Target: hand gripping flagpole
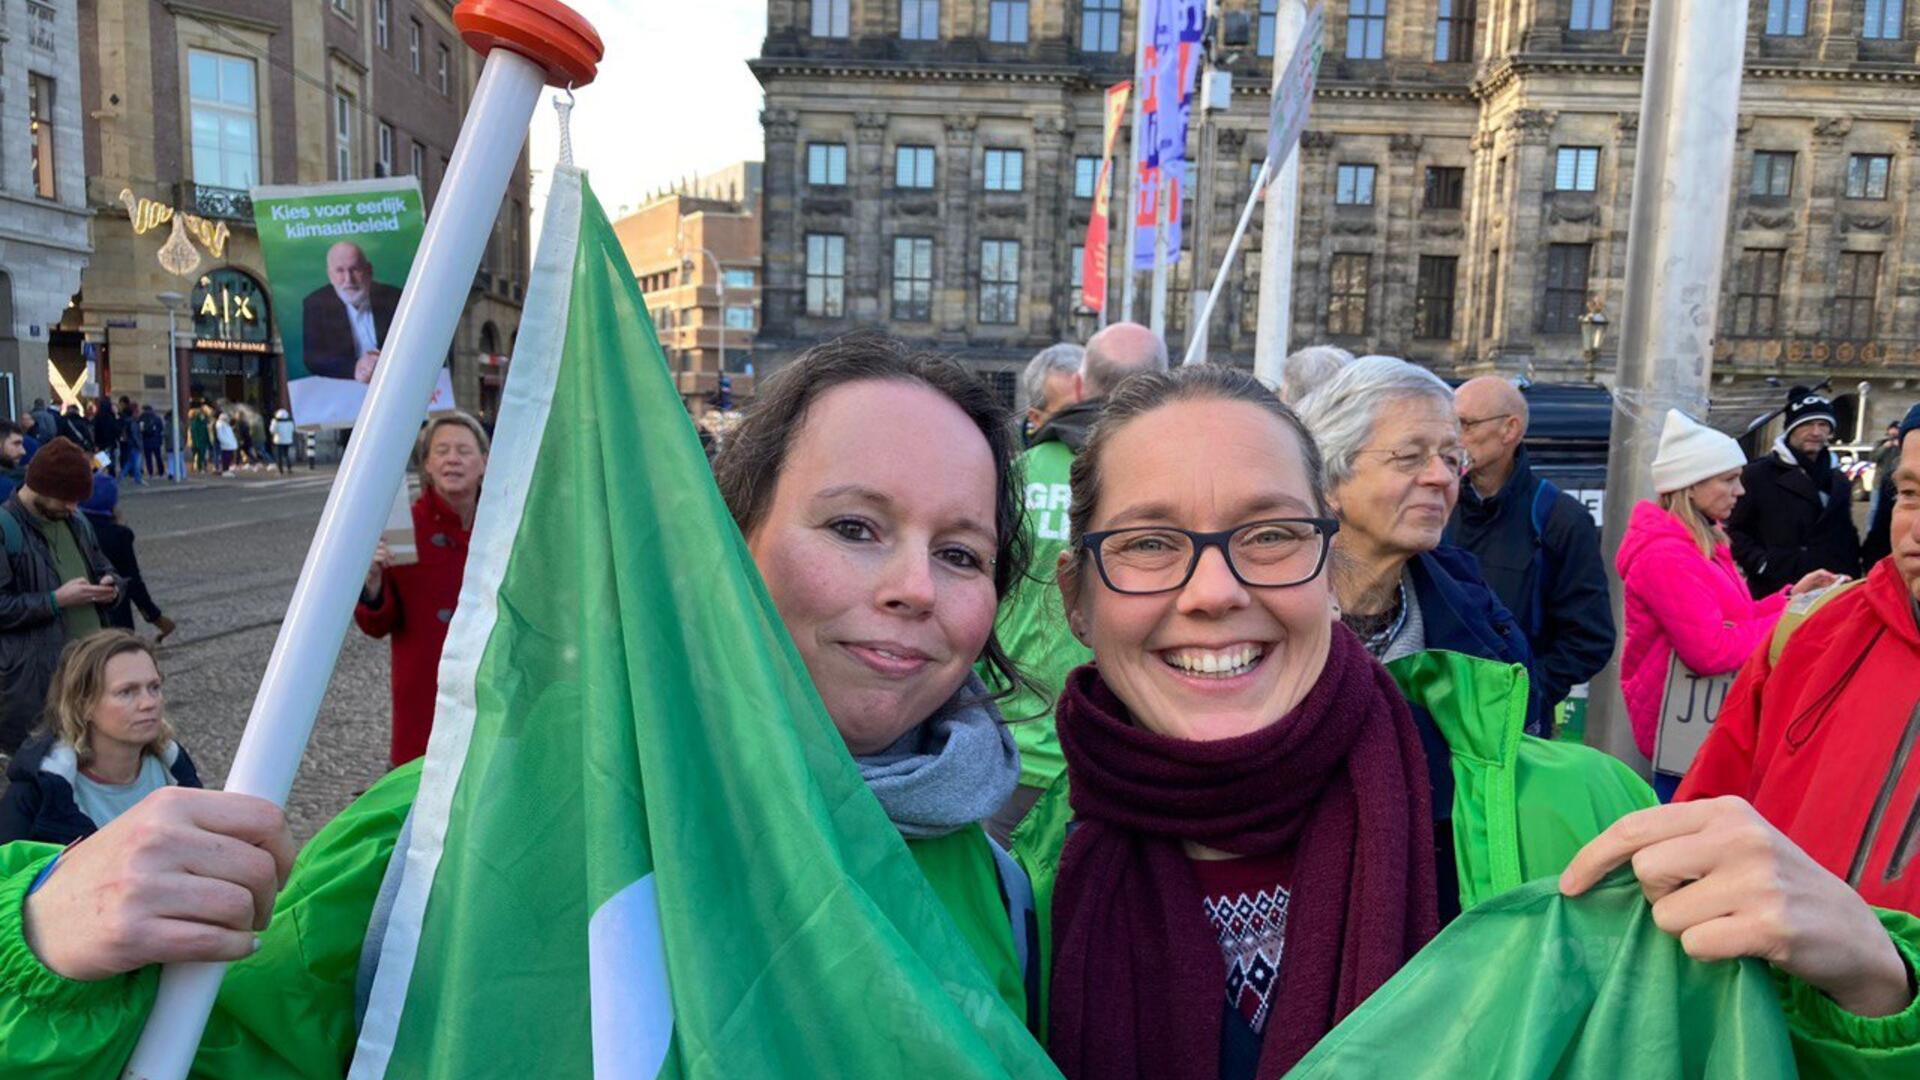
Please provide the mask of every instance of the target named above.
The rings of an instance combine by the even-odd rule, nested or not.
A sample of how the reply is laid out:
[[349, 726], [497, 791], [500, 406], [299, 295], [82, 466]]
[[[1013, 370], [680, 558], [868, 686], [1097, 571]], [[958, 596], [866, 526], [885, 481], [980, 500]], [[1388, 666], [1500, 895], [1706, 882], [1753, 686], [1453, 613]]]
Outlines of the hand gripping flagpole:
[[[391, 326], [356, 430], [317, 527], [225, 786], [284, 805], [309, 737], [364, 578], [464, 305], [544, 85], [580, 86], [592, 81], [604, 48], [592, 25], [557, 0], [461, 0], [452, 17], [466, 44], [487, 57]], [[164, 967], [155, 1006], [124, 1072], [122, 1080], [180, 1080], [187, 1075], [227, 965], [220, 963], [181, 963]]]

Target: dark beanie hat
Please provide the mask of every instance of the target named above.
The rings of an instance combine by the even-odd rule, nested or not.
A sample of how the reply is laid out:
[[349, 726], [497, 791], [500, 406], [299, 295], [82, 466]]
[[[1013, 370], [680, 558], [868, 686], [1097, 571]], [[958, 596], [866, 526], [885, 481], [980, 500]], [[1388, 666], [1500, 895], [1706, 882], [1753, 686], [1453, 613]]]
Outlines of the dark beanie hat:
[[1920, 431], [1920, 404], [1916, 404], [1910, 408], [1901, 423], [1899, 429], [1899, 438], [1903, 444], [1907, 435], [1915, 431]]
[[93, 467], [85, 451], [70, 439], [62, 436], [51, 440], [39, 448], [28, 465], [24, 485], [39, 495], [76, 504], [89, 498], [93, 491]]
[[1795, 386], [1789, 390], [1785, 414], [1785, 431], [1790, 432], [1800, 424], [1816, 420], [1823, 420], [1837, 427], [1837, 420], [1830, 400], [1814, 390], [1803, 386]]

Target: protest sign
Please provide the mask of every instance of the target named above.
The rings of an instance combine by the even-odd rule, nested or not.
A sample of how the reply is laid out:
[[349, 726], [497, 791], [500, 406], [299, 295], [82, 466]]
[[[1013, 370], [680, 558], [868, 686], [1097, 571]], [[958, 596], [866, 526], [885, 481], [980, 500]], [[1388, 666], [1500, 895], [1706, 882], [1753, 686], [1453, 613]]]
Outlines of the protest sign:
[[[423, 201], [416, 177], [401, 177], [312, 185], [272, 186], [253, 188], [255, 215], [286, 360], [291, 412], [298, 425], [350, 426], [359, 414], [424, 229]], [[451, 378], [443, 368], [437, 381], [432, 410], [453, 409]]]

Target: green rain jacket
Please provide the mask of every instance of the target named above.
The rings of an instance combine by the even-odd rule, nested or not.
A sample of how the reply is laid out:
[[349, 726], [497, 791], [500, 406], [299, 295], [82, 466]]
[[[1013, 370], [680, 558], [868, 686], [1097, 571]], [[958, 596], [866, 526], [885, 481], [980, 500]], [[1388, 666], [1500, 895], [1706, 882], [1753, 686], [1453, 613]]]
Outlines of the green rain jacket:
[[[1075, 420], [1087, 423], [1098, 411], [1079, 405], [1037, 433], [1036, 442], [1021, 458], [1030, 542], [1032, 546], [1029, 568], [1000, 606], [996, 622], [997, 637], [1007, 654], [1021, 658], [1023, 672], [1041, 692], [1022, 687], [998, 704], [1008, 720], [1020, 753], [1022, 786], [1045, 788], [1064, 772], [1064, 759], [1054, 727], [1053, 708], [1069, 671], [1091, 659], [1091, 654], [1070, 632], [1053, 572], [1059, 555], [1068, 545], [1071, 465], [1084, 430]], [[983, 663], [977, 670], [995, 693], [1005, 689]]]
[[[1462, 963], [1456, 943], [1501, 916], [1565, 915], [1548, 909], [1557, 893], [1555, 879], [1582, 847], [1620, 816], [1657, 803], [1646, 783], [1621, 761], [1587, 747], [1523, 735], [1529, 690], [1525, 668], [1438, 650], [1403, 658], [1387, 666], [1410, 701], [1427, 709], [1450, 749], [1455, 790], [1452, 824], [1463, 915], [1303, 1061], [1295, 1075], [1328, 1076], [1374, 1075], [1374, 1066], [1391, 1067], [1380, 1075], [1507, 1075], [1450, 1031], [1447, 1018], [1474, 1014], [1434, 1011], [1474, 985], [1516, 981]], [[1800, 1074], [1818, 1077], [1920, 1077], [1920, 999], [1895, 1016], [1871, 1019], [1850, 1015], [1808, 985], [1774, 972], [1773, 979]], [[1030, 871], [1042, 920], [1042, 977], [1050, 979], [1051, 951], [1047, 918], [1071, 814], [1064, 774], [1043, 796], [1013, 835], [1014, 853]], [[1612, 1063], [1614, 1071], [1559, 1073], [1553, 1058], [1533, 1059], [1545, 1075], [1633, 1075], [1640, 1046], [1589, 1040], [1585, 1054]], [[1912, 969], [1920, 969], [1920, 921], [1903, 913], [1880, 911], [1879, 916]], [[1432, 1037], [1400, 1038], [1398, 1061], [1370, 1055], [1394, 1043], [1414, 1015]], [[1617, 877], [1601, 888], [1616, 908], [1626, 902]], [[1665, 1045], [1658, 1030], [1637, 1035], [1653, 1053]], [[1404, 1055], [1411, 1040], [1418, 1063], [1409, 1074]], [[1514, 1017], [1514, 1039], [1528, 1033], [1524, 1017]], [[1682, 1075], [1664, 1058], [1655, 1073]], [[1679, 1015], [1668, 1011], [1665, 1027], [1674, 1028]], [[1614, 1000], [1634, 1001], [1633, 987]], [[1534, 1005], [1523, 992], [1515, 1001]], [[1528, 929], [1540, 937], [1538, 919]]]
[[[344, 1077], [357, 1040], [356, 983], [370, 917], [396, 841], [417, 793], [422, 763], [418, 760], [391, 772], [326, 826], [302, 851], [256, 954], [229, 967], [195, 1062], [194, 1078], [270, 1079]], [[119, 1076], [152, 1007], [159, 977], [156, 966], [97, 982], [70, 981], [46, 969], [24, 942], [22, 903], [35, 875], [60, 850], [52, 845], [18, 842], [0, 847], [0, 1077], [115, 1079]], [[1009, 1007], [1025, 1020], [1028, 1001], [989, 840], [977, 824], [936, 840], [909, 841], [909, 848]], [[537, 947], [537, 943], [503, 943], [503, 947]]]

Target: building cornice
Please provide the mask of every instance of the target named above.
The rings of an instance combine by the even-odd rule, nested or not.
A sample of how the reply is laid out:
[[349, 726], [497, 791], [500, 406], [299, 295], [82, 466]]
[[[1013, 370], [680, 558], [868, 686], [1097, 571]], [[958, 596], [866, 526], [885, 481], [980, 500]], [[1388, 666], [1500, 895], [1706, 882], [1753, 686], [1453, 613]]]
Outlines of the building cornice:
[[1050, 65], [964, 64], [933, 64], [922, 62], [873, 61], [848, 58], [758, 57], [748, 61], [749, 68], [764, 85], [769, 77], [780, 76], [903, 79], [925, 82], [988, 82], [1095, 86], [1094, 74], [1080, 68]]
[[[1643, 76], [1644, 63], [1641, 57], [1599, 56], [1545, 58], [1504, 58], [1485, 67], [1470, 86], [1471, 95], [1483, 101], [1500, 92], [1520, 78], [1538, 75], [1561, 76], [1573, 75], [1622, 77], [1638, 80]], [[1895, 66], [1883, 65], [1816, 65], [1764, 58], [1747, 62], [1744, 79], [1789, 80], [1920, 85], [1920, 65]]]
[[1470, 87], [1465, 85], [1439, 86], [1412, 84], [1346, 82], [1324, 81], [1315, 86], [1314, 95], [1316, 99], [1415, 101], [1431, 101], [1471, 105], [1475, 99]]
[[186, 17], [205, 23], [219, 24], [271, 36], [280, 32], [282, 27], [275, 23], [196, 4], [181, 2], [177, 0], [165, 0], [162, 7], [177, 17]]

